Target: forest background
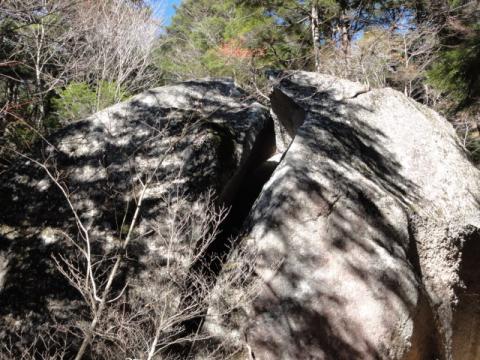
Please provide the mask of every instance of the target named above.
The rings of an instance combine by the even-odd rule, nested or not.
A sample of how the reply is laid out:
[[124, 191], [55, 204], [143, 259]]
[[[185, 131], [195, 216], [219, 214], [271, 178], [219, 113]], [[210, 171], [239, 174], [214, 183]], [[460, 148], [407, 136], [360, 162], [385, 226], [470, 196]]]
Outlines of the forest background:
[[[172, 3], [138, 0], [68, 1], [58, 0], [5, 0], [0, 5], [0, 145], [2, 149], [14, 147], [27, 152], [38, 139], [47, 136], [59, 127], [107, 107], [145, 89], [192, 78], [231, 76], [261, 102], [268, 102], [267, 73], [273, 70], [293, 69], [322, 72], [365, 83], [372, 88], [389, 86], [401, 91], [408, 96], [441, 112], [454, 124], [464, 144], [476, 162], [480, 159], [479, 108], [480, 84], [480, 14], [478, 1], [444, 0], [280, 0], [186, 0], [178, 4], [173, 15]], [[0, 152], [2, 162], [7, 163], [10, 157]]]

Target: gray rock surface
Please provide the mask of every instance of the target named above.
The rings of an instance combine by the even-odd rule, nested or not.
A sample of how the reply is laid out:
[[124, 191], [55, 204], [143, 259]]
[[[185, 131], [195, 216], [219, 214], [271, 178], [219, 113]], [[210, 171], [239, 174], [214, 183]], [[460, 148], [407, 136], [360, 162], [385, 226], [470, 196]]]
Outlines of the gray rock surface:
[[[73, 123], [50, 137], [50, 144], [43, 149], [44, 158], [38, 160], [47, 164], [69, 190], [71, 200], [90, 232], [93, 245], [108, 251], [115, 248], [121, 235], [125, 235], [124, 216], [128, 222], [133, 213], [135, 198], [138, 194], [138, 179], [145, 179], [155, 168], [159, 167], [144, 200], [139, 223], [131, 247], [125, 268], [128, 276], [139, 278], [145, 289], [152, 288], [154, 282], [160, 280], [154, 275], [166, 260], [167, 254], [177, 251], [179, 257], [186, 252], [184, 244], [173, 244], [179, 247], [165, 251], [165, 241], [151, 232], [152, 221], [157, 226], [164, 224], [165, 199], [184, 194], [188, 201], [182, 206], [191, 207], [209, 187], [217, 191], [219, 203], [229, 205], [242, 179], [275, 152], [273, 125], [268, 109], [248, 99], [247, 95], [230, 80], [198, 80], [150, 90], [100, 112], [84, 120]], [[51, 255], [68, 256], [70, 246], [60, 232], [67, 232], [75, 238], [76, 231], [75, 222], [64, 198], [43, 170], [30, 161], [19, 159], [15, 165], [0, 175], [1, 206], [0, 211], [0, 337], [9, 331], [21, 332], [34, 329], [32, 323], [41, 324], [68, 318], [69, 310], [80, 296], [55, 269]]]
[[[160, 234], [169, 227], [166, 205], [170, 199], [185, 195], [175, 212], [188, 209], [201, 215], [202, 193], [212, 187], [218, 195], [218, 203], [233, 206], [210, 255], [216, 262], [211, 285], [218, 286], [218, 305], [211, 305], [206, 315], [204, 332], [231, 341], [234, 347], [246, 340], [248, 346], [236, 354], [241, 358], [270, 359], [310, 359], [475, 360], [480, 356], [480, 172], [472, 166], [451, 125], [440, 115], [391, 89], [368, 90], [363, 85], [325, 75], [303, 72], [289, 72], [273, 74], [272, 112], [252, 100], [229, 80], [197, 80], [150, 90], [58, 131], [35, 150], [69, 192], [71, 200], [89, 230], [96, 253], [113, 253], [125, 231], [122, 220], [131, 218], [139, 181], [158, 169], [145, 198], [135, 236], [117, 280], [121, 285], [128, 279], [132, 293], [142, 296], [146, 303], [164, 291], [165, 263], [182, 263], [193, 245], [182, 240], [166, 246], [163, 238], [151, 230], [153, 223]], [[74, 249], [61, 232], [76, 236], [75, 221], [65, 199], [46, 174], [31, 161], [19, 158], [0, 178], [0, 342], [11, 333], [22, 334], [21, 339], [27, 346], [38, 329], [54, 322], [62, 323], [86, 310], [78, 294], [56, 270], [52, 255], [70, 256]], [[222, 256], [231, 251], [228, 237], [237, 235], [248, 212], [244, 229], [246, 236], [242, 245], [257, 260], [240, 265], [231, 257], [221, 271]], [[240, 266], [249, 268], [229, 290], [234, 312], [221, 319], [223, 296], [221, 278]], [[257, 298], [244, 309], [248, 320], [242, 324], [243, 283], [256, 292], [255, 282], [245, 278], [253, 266], [261, 286]], [[204, 275], [202, 262], [185, 270]]]
[[480, 242], [480, 173], [469, 161], [450, 124], [438, 114], [391, 89], [368, 90], [359, 84], [325, 75], [302, 72], [281, 75], [272, 95], [272, 109], [294, 139], [251, 211], [248, 223], [247, 247], [257, 247], [260, 256], [255, 268], [263, 283], [263, 289], [251, 308], [246, 336], [256, 359], [472, 359], [478, 358], [480, 341], [478, 284], [479, 276]]

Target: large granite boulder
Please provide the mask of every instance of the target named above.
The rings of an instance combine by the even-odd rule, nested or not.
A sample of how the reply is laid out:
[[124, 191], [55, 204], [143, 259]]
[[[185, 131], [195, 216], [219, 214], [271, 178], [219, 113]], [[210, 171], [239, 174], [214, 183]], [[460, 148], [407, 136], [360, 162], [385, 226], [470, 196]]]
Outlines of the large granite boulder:
[[293, 139], [276, 170], [263, 189], [250, 214], [247, 225], [247, 247], [259, 249], [256, 271], [263, 284], [259, 296], [248, 310], [249, 320], [245, 336], [256, 359], [476, 359], [479, 355], [480, 330], [479, 302], [480, 259], [480, 173], [470, 162], [451, 125], [441, 116], [391, 88], [370, 90], [359, 84], [325, 75], [303, 72], [293, 72], [279, 75], [271, 97], [272, 109]]
[[[180, 194], [184, 200], [180, 205], [189, 208], [211, 187], [217, 195], [217, 204], [228, 206], [232, 203], [242, 180], [276, 151], [272, 120], [267, 109], [252, 100], [230, 80], [206, 80], [188, 82], [153, 89], [68, 126], [49, 137], [34, 153], [34, 159], [46, 165], [66, 191], [83, 224], [88, 227], [92, 244], [97, 254], [115, 251], [121, 237], [125, 237], [139, 193], [140, 182], [155, 174], [143, 201], [139, 221], [119, 278], [127, 276], [137, 278], [135, 288], [141, 291], [154, 289], [156, 283], [161, 282], [158, 272], [165, 263], [176, 261], [191, 249], [192, 244], [168, 244], [152, 230], [151, 224], [170, 226], [164, 216], [166, 203]], [[65, 239], [65, 232], [75, 239], [78, 231], [74, 217], [63, 194], [42, 169], [33, 162], [20, 157], [14, 165], [0, 175], [0, 338], [10, 332], [21, 334], [35, 332], [35, 325], [61, 321], [71, 316], [76, 302], [81, 303], [78, 293], [55, 268], [52, 255], [68, 257], [73, 245]], [[166, 259], [172, 252], [175, 259]]]

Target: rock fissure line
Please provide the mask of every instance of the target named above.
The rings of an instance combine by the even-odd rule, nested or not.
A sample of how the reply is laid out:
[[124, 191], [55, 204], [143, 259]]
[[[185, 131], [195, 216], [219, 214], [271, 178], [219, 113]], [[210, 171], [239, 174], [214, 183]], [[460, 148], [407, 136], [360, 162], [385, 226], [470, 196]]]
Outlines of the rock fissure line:
[[[203, 303], [201, 292], [197, 288], [196, 280], [199, 276], [201, 280], [213, 287], [224, 264], [232, 250], [237, 246], [235, 242], [240, 240], [244, 222], [264, 185], [269, 179], [279, 163], [271, 158], [275, 153], [275, 134], [273, 120], [269, 117], [264, 128], [260, 131], [255, 140], [248, 158], [237, 172], [226, 185], [219, 199], [219, 205], [228, 208], [229, 212], [220, 226], [219, 232], [207, 248], [199, 261], [193, 264], [190, 270], [193, 279], [187, 288], [190, 288], [189, 295], [185, 298], [181, 307], [187, 308], [193, 303]], [[203, 314], [196, 318], [187, 321], [184, 325], [187, 333], [195, 333], [201, 330], [208, 307], [205, 303], [205, 310]]]

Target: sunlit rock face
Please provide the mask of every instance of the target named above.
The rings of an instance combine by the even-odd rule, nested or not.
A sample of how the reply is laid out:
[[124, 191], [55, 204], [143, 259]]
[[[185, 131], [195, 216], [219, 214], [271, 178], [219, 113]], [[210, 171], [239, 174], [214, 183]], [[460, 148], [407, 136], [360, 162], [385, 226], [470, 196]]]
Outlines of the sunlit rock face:
[[[438, 114], [391, 89], [370, 90], [359, 84], [325, 75], [301, 72], [279, 74], [271, 98], [273, 111], [294, 139], [254, 206], [248, 219], [247, 246], [258, 249], [260, 256], [256, 265], [257, 273], [264, 283], [263, 289], [251, 308], [246, 337], [257, 359], [297, 359], [304, 358], [327, 359], [478, 359], [479, 330], [478, 300], [478, 270], [472, 265], [478, 257], [480, 214], [479, 171], [471, 165], [450, 124]], [[463, 336], [465, 325], [473, 335]], [[463, 255], [461, 249], [474, 249]]]
[[[230, 80], [198, 80], [153, 89], [68, 126], [54, 134], [35, 151], [37, 161], [45, 163], [68, 193], [70, 200], [90, 234], [92, 244], [98, 253], [114, 249], [125, 236], [139, 196], [140, 184], [150, 176], [154, 175], [143, 202], [139, 219], [122, 276], [140, 277], [145, 283], [143, 288], [154, 289], [153, 284], [160, 279], [156, 272], [173, 252], [176, 261], [182, 262], [182, 255], [191, 250], [192, 244], [177, 243], [165, 251], [165, 240], [154, 234], [152, 223], [161, 234], [163, 226], [169, 227], [164, 215], [166, 203], [181, 195], [187, 200], [175, 206], [189, 208], [210, 188], [215, 191], [218, 203], [229, 205], [243, 177], [275, 152], [273, 125], [268, 109], [255, 102]], [[32, 323], [41, 324], [53, 320], [68, 319], [70, 310], [76, 303], [81, 303], [78, 292], [72, 288], [55, 268], [52, 255], [68, 256], [73, 245], [65, 239], [64, 232], [80, 242], [73, 214], [61, 191], [33, 161], [20, 158], [14, 166], [0, 175], [0, 333], [0, 337], [10, 331], [33, 331]]]

